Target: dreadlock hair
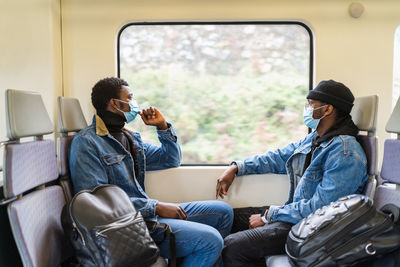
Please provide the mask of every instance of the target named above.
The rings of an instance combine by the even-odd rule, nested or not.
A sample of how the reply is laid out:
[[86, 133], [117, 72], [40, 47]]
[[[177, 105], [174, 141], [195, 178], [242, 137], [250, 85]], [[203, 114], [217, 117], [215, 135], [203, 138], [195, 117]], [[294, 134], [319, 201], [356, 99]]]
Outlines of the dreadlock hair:
[[110, 99], [114, 98], [119, 100], [120, 94], [121, 86], [129, 86], [125, 80], [119, 78], [113, 77], [108, 77], [110, 78], [105, 78], [97, 82], [92, 89], [91, 98], [92, 103], [96, 110], [96, 111], [105, 110]]

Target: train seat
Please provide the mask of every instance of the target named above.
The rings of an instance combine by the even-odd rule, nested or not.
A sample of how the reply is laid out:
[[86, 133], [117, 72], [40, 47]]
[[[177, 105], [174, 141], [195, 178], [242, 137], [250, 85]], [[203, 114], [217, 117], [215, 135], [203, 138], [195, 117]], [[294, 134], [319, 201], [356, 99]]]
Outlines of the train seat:
[[353, 108], [351, 114], [354, 122], [357, 126], [361, 132], [365, 132], [368, 134], [359, 134], [357, 137], [358, 142], [360, 143], [364, 150], [367, 158], [367, 170], [369, 179], [366, 184], [363, 193], [373, 199], [377, 182], [376, 180], [377, 172], [377, 145], [378, 139], [376, 135], [378, 100], [379, 100], [377, 95], [372, 95], [370, 96], [360, 97], [355, 99]]
[[[386, 132], [397, 134], [397, 139], [389, 139], [385, 140], [384, 149], [384, 153], [381, 170], [379, 176], [384, 183], [377, 185], [374, 201], [377, 210], [387, 204], [394, 204], [400, 207], [400, 98], [399, 98], [386, 126]], [[400, 258], [399, 253], [399, 249], [370, 264], [371, 267], [386, 266], [397, 266]]]
[[[11, 142], [5, 145], [4, 168], [4, 194], [7, 199], [18, 198], [8, 204], [8, 215], [13, 235], [24, 266], [57, 266], [70, 256], [71, 250], [64, 234], [60, 219], [62, 209], [65, 204], [65, 200], [62, 188], [58, 185], [53, 185], [58, 176], [56, 157], [53, 140], [45, 140], [42, 135], [53, 133], [53, 125], [45, 108], [42, 98], [39, 93], [15, 90], [6, 90], [6, 110], [7, 136]], [[34, 137], [33, 141], [21, 142], [21, 138]]]
[[397, 139], [389, 139], [385, 140], [384, 147], [384, 153], [381, 171], [380, 176], [384, 182], [384, 183], [378, 186], [376, 190], [375, 203], [376, 207], [379, 208], [388, 203], [393, 203], [400, 207], [400, 98], [399, 98], [386, 126], [386, 132], [397, 134]]
[[58, 107], [58, 125], [57, 129], [61, 136], [57, 140], [57, 158], [58, 168], [60, 176], [60, 183], [64, 191], [65, 196], [67, 201], [71, 199], [72, 195], [72, 185], [69, 174], [69, 162], [68, 160], [70, 147], [74, 136], [68, 134], [77, 132], [86, 127], [87, 127], [87, 123], [85, 119], [78, 99], [74, 98], [58, 97], [57, 101]]
[[[376, 186], [377, 164], [377, 138], [375, 134], [376, 132], [377, 113], [378, 101], [378, 96], [374, 95], [361, 97], [355, 99], [353, 108], [351, 114], [354, 122], [360, 130], [361, 132], [365, 132], [368, 134], [359, 134], [357, 138], [364, 150], [367, 158], [367, 166], [368, 180], [362, 193], [372, 198], [373, 198]], [[277, 255], [266, 257], [266, 262], [267, 266], [276, 267], [290, 267], [289, 261], [287, 256], [282, 254], [283, 255]]]

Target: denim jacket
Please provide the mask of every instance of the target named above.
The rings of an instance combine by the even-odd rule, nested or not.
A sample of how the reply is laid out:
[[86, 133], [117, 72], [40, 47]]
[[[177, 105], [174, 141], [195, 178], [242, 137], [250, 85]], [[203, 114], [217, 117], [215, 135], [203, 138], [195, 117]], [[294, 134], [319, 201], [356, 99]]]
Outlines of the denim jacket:
[[99, 116], [95, 116], [92, 124], [75, 135], [71, 147], [69, 160], [71, 176], [75, 194], [82, 189], [90, 189], [101, 184], [115, 184], [122, 188], [129, 196], [136, 209], [140, 210], [144, 218], [151, 218], [155, 217], [155, 206], [158, 201], [149, 198], [145, 191], [145, 187], [144, 183], [146, 170], [159, 170], [179, 166], [181, 161], [181, 151], [177, 139], [176, 133], [169, 123], [167, 130], [158, 130], [158, 137], [161, 143], [161, 147], [143, 142], [139, 133], [124, 131], [129, 134], [128, 138], [135, 142], [137, 156], [139, 169], [139, 177], [135, 177], [133, 157], [108, 131], [103, 121]]
[[361, 193], [368, 178], [367, 171], [367, 160], [363, 149], [354, 136], [340, 135], [333, 138], [322, 143], [315, 150], [310, 164], [303, 174], [303, 170], [306, 156], [311, 150], [312, 137], [316, 134], [316, 130], [299, 142], [290, 144], [284, 148], [247, 158], [243, 161], [236, 161], [238, 168], [237, 176], [248, 174], [262, 174], [267, 173], [288, 174], [290, 181], [290, 185], [289, 198], [285, 205], [279, 206], [270, 205], [267, 217], [268, 222], [282, 221], [295, 224], [319, 208], [328, 204], [343, 196], [355, 193]]

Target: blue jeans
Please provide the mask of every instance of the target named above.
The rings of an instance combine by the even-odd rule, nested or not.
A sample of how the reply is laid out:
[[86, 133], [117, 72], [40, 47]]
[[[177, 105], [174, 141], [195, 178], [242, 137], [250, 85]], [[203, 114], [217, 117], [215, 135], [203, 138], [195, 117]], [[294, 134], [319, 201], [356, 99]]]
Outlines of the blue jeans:
[[[164, 218], [159, 218], [159, 222], [168, 224], [175, 235], [176, 241], [176, 258], [183, 258], [182, 266], [205, 267], [214, 265], [220, 257], [224, 242], [223, 240], [230, 232], [233, 220], [233, 210], [229, 205], [221, 201], [198, 201], [178, 204], [187, 212], [187, 220], [172, 219]], [[161, 256], [165, 258], [170, 258], [170, 254], [169, 237], [163, 240], [164, 236], [163, 230], [158, 229], [151, 233], [152, 238], [157, 242], [163, 242], [159, 246], [161, 252]]]

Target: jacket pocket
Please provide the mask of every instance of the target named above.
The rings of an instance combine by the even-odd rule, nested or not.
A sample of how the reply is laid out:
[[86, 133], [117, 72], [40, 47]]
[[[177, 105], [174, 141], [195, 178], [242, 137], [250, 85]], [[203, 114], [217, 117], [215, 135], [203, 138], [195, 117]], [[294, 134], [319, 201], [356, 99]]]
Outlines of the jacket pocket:
[[115, 154], [108, 154], [102, 157], [102, 159], [105, 164], [109, 166], [115, 164], [121, 164], [122, 160], [124, 159], [126, 155], [114, 153]]
[[129, 183], [129, 176], [126, 164], [126, 163], [122, 161], [125, 159], [126, 155], [122, 154], [112, 153], [114, 154], [108, 154], [103, 156], [102, 159], [106, 166], [105, 166], [107, 173], [109, 182], [113, 184], [121, 185]]
[[301, 185], [301, 191], [304, 198], [309, 199], [313, 196], [315, 192], [317, 187], [321, 181], [323, 176], [323, 170], [319, 169], [307, 169], [302, 178], [299, 184], [300, 187]]

